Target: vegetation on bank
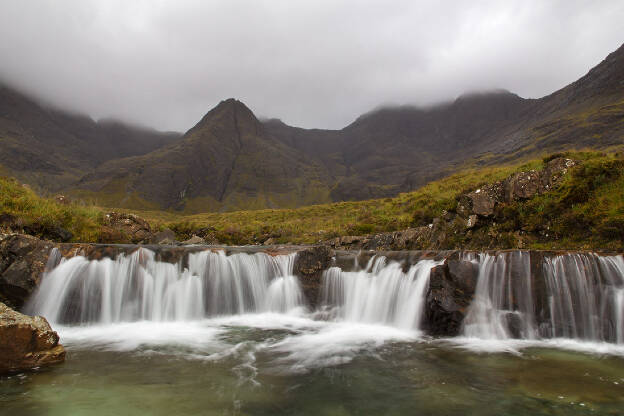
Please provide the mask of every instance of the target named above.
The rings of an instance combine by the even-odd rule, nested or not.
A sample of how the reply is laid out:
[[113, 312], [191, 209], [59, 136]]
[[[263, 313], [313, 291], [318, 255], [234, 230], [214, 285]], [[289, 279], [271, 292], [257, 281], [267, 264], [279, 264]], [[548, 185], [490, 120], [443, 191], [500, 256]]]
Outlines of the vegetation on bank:
[[[556, 154], [546, 158], [533, 160], [526, 163], [466, 170], [429, 184], [415, 191], [401, 194], [393, 198], [316, 205], [293, 209], [271, 209], [189, 215], [160, 211], [134, 211], [149, 222], [154, 230], [171, 228], [176, 234], [179, 241], [195, 235], [224, 244], [301, 243], [316, 243], [340, 236], [371, 234], [427, 225], [445, 212], [456, 208], [459, 196], [483, 185], [503, 179], [516, 172], [542, 168]], [[624, 250], [624, 160], [619, 153], [569, 152], [561, 155], [580, 161], [579, 165], [572, 168], [558, 188], [528, 200], [506, 204], [500, 207], [493, 218], [467, 233], [450, 235], [446, 242], [449, 248], [490, 246], [494, 235], [497, 248], [515, 248], [521, 239], [523, 248], [586, 248]], [[19, 220], [25, 230], [42, 237], [56, 239], [52, 236], [59, 227], [72, 232], [72, 241], [97, 241], [102, 232], [104, 213], [100, 208], [72, 203], [60, 203], [54, 199], [39, 198], [32, 190], [11, 179], [0, 178], [0, 213]]]
[[18, 231], [44, 238], [54, 240], [87, 241], [97, 242], [103, 221], [103, 214], [101, 210], [95, 207], [66, 202], [64, 203], [52, 198], [41, 198], [27, 186], [20, 183], [14, 179], [0, 176], [0, 231]]
[[534, 198], [505, 205], [498, 210], [492, 223], [468, 234], [459, 234], [448, 238], [449, 248], [458, 248], [469, 245], [487, 247], [493, 232], [508, 238], [497, 239], [498, 248], [515, 248], [520, 234], [525, 248], [585, 248], [622, 249], [624, 237], [624, 162], [619, 153], [583, 152], [568, 152], [530, 161], [526, 163], [467, 170], [433, 182], [415, 191], [384, 199], [316, 205], [294, 209], [284, 209], [211, 213], [181, 216], [166, 212], [145, 212], [141, 214], [156, 226], [172, 228], [180, 238], [187, 238], [194, 234], [207, 234], [225, 244], [258, 244], [268, 240], [272, 243], [314, 243], [345, 235], [360, 235], [399, 230], [429, 224], [435, 218], [456, 207], [458, 197], [485, 184], [500, 180], [516, 172], [543, 168], [548, 161], [557, 156], [564, 156], [581, 161], [580, 165], [572, 169], [557, 189]]

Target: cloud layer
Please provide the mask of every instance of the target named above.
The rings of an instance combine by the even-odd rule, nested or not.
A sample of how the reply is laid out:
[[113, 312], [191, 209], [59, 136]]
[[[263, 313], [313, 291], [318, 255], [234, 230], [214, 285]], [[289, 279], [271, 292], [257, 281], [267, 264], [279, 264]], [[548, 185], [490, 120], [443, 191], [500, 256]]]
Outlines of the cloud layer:
[[240, 98], [260, 116], [280, 118], [289, 124], [305, 127], [342, 128], [362, 113], [382, 104], [426, 104], [452, 99], [465, 91], [504, 88], [526, 97], [541, 97], [575, 80], [624, 42], [624, 4], [621, 0], [583, 1], [415, 1], [325, 0], [303, 1], [281, 0], [166, 1], [82, 0], [19, 0], [0, 3], [0, 79], [61, 106], [99, 117], [117, 117], [162, 129], [185, 131], [223, 98]]

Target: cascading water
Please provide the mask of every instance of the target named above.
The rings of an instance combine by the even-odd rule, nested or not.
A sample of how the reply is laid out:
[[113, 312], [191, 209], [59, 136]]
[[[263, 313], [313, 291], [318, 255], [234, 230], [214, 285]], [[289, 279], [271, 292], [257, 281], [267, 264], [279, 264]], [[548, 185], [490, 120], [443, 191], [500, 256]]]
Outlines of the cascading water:
[[188, 267], [184, 268], [181, 262], [173, 264], [156, 260], [153, 251], [141, 248], [129, 255], [120, 254], [116, 259], [89, 260], [80, 256], [60, 260], [53, 251], [39, 290], [26, 308], [32, 313], [43, 315], [53, 322], [66, 323], [112, 323], [142, 320], [155, 321], [194, 320], [209, 316], [239, 314], [254, 312], [284, 312], [303, 305], [303, 296], [297, 279], [292, 274], [294, 255], [271, 256], [263, 253], [249, 254], [242, 253], [226, 256], [224, 252], [202, 251], [188, 254]]
[[539, 278], [532, 274], [529, 252], [508, 252], [495, 255], [483, 254], [471, 259], [479, 265], [479, 275], [474, 299], [464, 321], [463, 335], [474, 338], [503, 340], [512, 338], [531, 339], [566, 338], [589, 341], [624, 343], [624, 259], [620, 256], [600, 256], [593, 254], [574, 253], [543, 258], [541, 270], [537, 271]]
[[529, 254], [522, 252], [512, 252], [496, 255], [484, 254], [470, 260], [479, 264], [479, 274], [474, 298], [464, 322], [464, 335], [471, 337], [489, 339], [505, 339], [514, 336], [524, 338], [535, 338], [533, 297], [531, 290], [531, 279]]
[[410, 267], [406, 273], [398, 262], [388, 262], [384, 256], [372, 257], [365, 269], [354, 272], [346, 272], [334, 266], [325, 272], [322, 290], [323, 304], [337, 307], [337, 318], [347, 321], [388, 325], [407, 330], [417, 330], [422, 320], [424, 301], [429, 281], [430, 272], [433, 267], [441, 263], [431, 260], [422, 260]]

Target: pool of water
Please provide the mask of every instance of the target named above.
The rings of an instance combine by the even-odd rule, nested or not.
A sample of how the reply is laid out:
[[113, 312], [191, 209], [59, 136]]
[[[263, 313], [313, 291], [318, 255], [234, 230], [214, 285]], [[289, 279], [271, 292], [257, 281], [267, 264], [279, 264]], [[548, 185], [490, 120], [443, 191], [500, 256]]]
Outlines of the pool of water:
[[162, 323], [142, 322], [101, 326], [56, 328], [67, 349], [67, 363], [36, 371], [0, 378], [0, 414], [9, 415], [409, 415], [624, 415], [624, 348], [606, 344], [585, 344], [562, 340], [543, 342], [488, 342], [471, 339], [435, 340], [391, 327], [313, 320], [309, 315], [258, 314], [189, 322]]

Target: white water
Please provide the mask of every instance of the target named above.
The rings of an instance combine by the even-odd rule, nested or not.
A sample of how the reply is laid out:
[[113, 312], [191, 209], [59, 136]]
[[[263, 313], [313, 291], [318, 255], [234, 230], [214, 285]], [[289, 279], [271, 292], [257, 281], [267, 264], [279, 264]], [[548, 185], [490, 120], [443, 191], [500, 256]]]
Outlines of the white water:
[[32, 313], [41, 314], [54, 323], [95, 323], [104, 324], [145, 320], [150, 321], [190, 321], [212, 316], [238, 314], [253, 312], [285, 312], [303, 305], [303, 296], [297, 279], [291, 275], [294, 255], [271, 256], [263, 253], [249, 254], [242, 253], [226, 256], [224, 252], [203, 251], [188, 254], [188, 267], [183, 267], [181, 263], [173, 264], [156, 260], [153, 251], [141, 248], [127, 256], [122, 254], [116, 259], [89, 260], [80, 256], [61, 260], [59, 264], [44, 274], [40, 288], [27, 307]]
[[[496, 255], [481, 254], [476, 262], [479, 264], [479, 274], [474, 298], [464, 321], [464, 336], [485, 339], [507, 339], [513, 337], [510, 326], [515, 324], [515, 328], [520, 338], [532, 339], [536, 338], [533, 299], [531, 288], [531, 280], [529, 254], [524, 252], [513, 252]], [[519, 304], [514, 305], [514, 300], [520, 300]]]
[[[146, 249], [140, 249], [130, 255], [121, 255], [116, 259], [88, 260], [82, 256], [62, 260], [56, 251], [52, 253], [39, 290], [28, 305], [29, 312], [48, 317], [66, 345], [127, 351], [166, 345], [184, 346], [187, 356], [209, 360], [237, 353], [255, 354], [242, 345], [233, 346], [222, 340], [233, 327], [256, 328], [269, 331], [287, 331], [289, 335], [276, 339], [268, 339], [254, 346], [255, 350], [270, 350], [279, 353], [281, 362], [296, 371], [349, 361], [362, 350], [374, 349], [385, 342], [418, 340], [431, 269], [441, 262], [423, 260], [406, 269], [399, 263], [375, 255], [362, 270], [349, 273], [333, 266], [324, 273], [321, 292], [323, 311], [307, 312], [299, 281], [293, 274], [294, 255], [271, 256], [263, 253], [226, 255], [222, 252], [205, 251], [189, 254], [186, 260], [175, 264], [158, 261], [154, 253]], [[582, 254], [570, 254], [546, 259], [540, 288], [532, 276], [529, 252], [509, 252], [496, 255], [482, 254], [465, 257], [480, 266], [475, 296], [464, 322], [463, 336], [454, 340], [471, 349], [516, 352], [520, 348], [541, 346], [624, 355], [624, 261], [621, 256], [605, 257]]]
[[624, 343], [624, 259], [620, 256], [602, 256], [574, 253], [545, 258], [542, 272], [544, 277], [541, 288], [531, 286], [539, 283], [531, 276], [530, 255], [526, 252], [510, 252], [494, 255], [484, 254], [473, 260], [479, 264], [479, 275], [475, 296], [464, 321], [463, 335], [474, 342], [479, 340], [496, 341], [519, 339], [526, 341], [552, 339], [563, 339], [594, 343]]
[[357, 272], [345, 272], [335, 266], [325, 271], [322, 292], [323, 303], [328, 306], [338, 308], [336, 316], [345, 321], [387, 325], [406, 330], [418, 330], [422, 320], [426, 292], [428, 288], [430, 272], [433, 267], [441, 263], [430, 260], [423, 260], [410, 267], [406, 273], [398, 262], [387, 263], [385, 256], [378, 257], [374, 256], [369, 262], [365, 269]]

